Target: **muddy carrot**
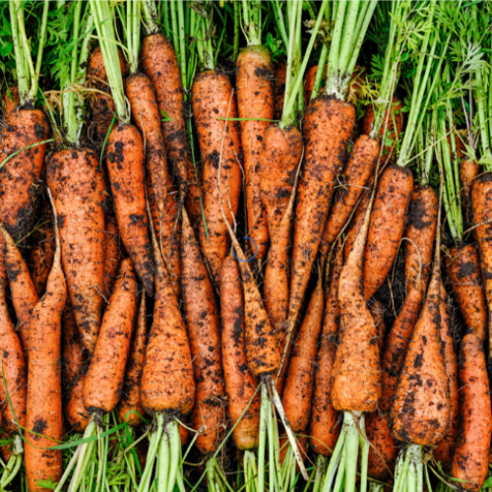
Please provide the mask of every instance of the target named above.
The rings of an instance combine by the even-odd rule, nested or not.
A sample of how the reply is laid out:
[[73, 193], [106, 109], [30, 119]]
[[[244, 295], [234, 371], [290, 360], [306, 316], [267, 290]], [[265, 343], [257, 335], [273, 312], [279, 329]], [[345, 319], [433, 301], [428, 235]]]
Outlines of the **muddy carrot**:
[[104, 251], [104, 295], [108, 298], [111, 296], [120, 266], [120, 259], [121, 255], [120, 244], [120, 238], [116, 219], [112, 214], [106, 213], [105, 216], [105, 226]]
[[285, 91], [286, 75], [286, 63], [277, 63], [275, 67], [274, 78], [273, 82], [274, 84], [273, 90], [274, 108], [274, 114], [273, 118], [276, 120], [280, 120], [283, 111]]

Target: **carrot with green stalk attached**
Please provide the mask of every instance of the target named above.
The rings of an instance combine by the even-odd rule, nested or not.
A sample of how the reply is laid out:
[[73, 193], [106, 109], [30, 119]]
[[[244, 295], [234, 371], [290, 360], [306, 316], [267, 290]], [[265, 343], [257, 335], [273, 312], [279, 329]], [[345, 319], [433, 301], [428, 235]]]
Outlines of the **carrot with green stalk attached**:
[[[62, 475], [62, 451], [48, 449], [63, 439], [62, 388], [62, 379], [60, 362], [61, 352], [61, 327], [62, 315], [67, 296], [67, 289], [61, 263], [61, 250], [59, 236], [55, 228], [56, 250], [52, 269], [47, 281], [46, 292], [32, 310], [32, 317], [29, 324], [29, 343], [28, 386], [26, 409], [25, 440], [26, 438], [25, 455], [26, 472], [29, 490], [35, 492], [48, 490], [41, 482], [58, 482]], [[56, 222], [56, 212], [54, 216]]]

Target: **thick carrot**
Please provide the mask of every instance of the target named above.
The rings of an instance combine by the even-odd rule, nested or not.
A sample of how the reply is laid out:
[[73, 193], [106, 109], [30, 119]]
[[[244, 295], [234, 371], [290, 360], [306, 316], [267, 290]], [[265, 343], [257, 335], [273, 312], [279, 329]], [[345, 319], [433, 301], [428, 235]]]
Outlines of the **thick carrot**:
[[352, 104], [322, 96], [310, 105], [305, 118], [304, 135], [306, 141], [305, 158], [305, 165], [298, 188], [296, 214], [292, 260], [292, 275], [290, 287], [289, 318], [289, 326], [287, 330], [287, 342], [289, 342], [294, 332], [298, 313], [302, 303], [314, 260], [317, 254], [322, 234], [326, 221], [335, 183], [335, 179], [341, 169], [345, 150], [355, 125], [355, 110]]
[[395, 396], [390, 413], [390, 425], [393, 435], [398, 439], [405, 442], [411, 442], [418, 445], [434, 445], [440, 442], [446, 433], [448, 426], [450, 409], [449, 392], [446, 370], [440, 335], [441, 284], [440, 275], [436, 262], [424, 305], [418, 321], [415, 325], [402, 368]]
[[116, 280], [120, 265], [121, 250], [120, 247], [120, 238], [116, 218], [111, 213], [105, 213], [105, 224], [104, 253], [104, 295], [109, 298], [113, 291], [113, 288]]
[[145, 350], [147, 329], [146, 320], [146, 298], [145, 293], [142, 293], [137, 323], [128, 364], [126, 369], [122, 397], [118, 405], [118, 409], [119, 417], [121, 422], [126, 422], [131, 426], [138, 426], [141, 422], [141, 417], [145, 412], [142, 405], [140, 395], [140, 379], [145, 356]]
[[148, 175], [147, 180], [147, 194], [152, 214], [154, 229], [170, 273], [177, 296], [180, 296], [180, 272], [179, 241], [181, 230], [177, 215], [177, 192], [174, 188], [171, 175], [168, 169], [164, 139], [161, 129], [159, 111], [153, 87], [149, 78], [144, 73], [136, 73], [129, 78], [126, 85], [126, 93], [131, 105], [134, 119], [144, 139]]
[[451, 283], [452, 288], [468, 329], [472, 331], [484, 342], [487, 335], [487, 304], [483, 288], [480, 267], [480, 261], [478, 251], [474, 245], [469, 244], [456, 247], [449, 250], [446, 260], [446, 267]]
[[239, 450], [249, 450], [257, 447], [258, 441], [260, 402], [259, 393], [256, 392], [257, 382], [248, 369], [245, 347], [245, 341], [244, 298], [238, 265], [232, 254], [229, 254], [223, 264], [221, 275], [221, 308], [222, 331], [221, 338], [222, 358], [226, 391], [228, 399], [228, 409], [232, 426], [236, 425], [233, 432], [234, 441]]
[[461, 191], [462, 197], [462, 204], [465, 217], [468, 224], [473, 223], [473, 216], [471, 196], [472, 188], [475, 179], [479, 173], [479, 166], [475, 160], [463, 158], [460, 163], [459, 173], [460, 177], [460, 182], [463, 186]]
[[333, 407], [331, 399], [332, 373], [335, 358], [337, 343], [339, 307], [338, 302], [338, 294], [339, 280], [342, 267], [342, 255], [339, 249], [334, 261], [329, 290], [326, 300], [320, 346], [318, 352], [316, 361], [315, 384], [312, 406], [312, 412], [310, 424], [310, 444], [315, 452], [323, 456], [330, 456], [336, 444], [340, 431], [340, 415]]
[[324, 299], [322, 285], [322, 278], [320, 274], [315, 290], [312, 295], [307, 312], [293, 346], [288, 368], [286, 380], [282, 398], [282, 403], [288, 420], [294, 432], [303, 432], [309, 424], [312, 396], [314, 388], [314, 373], [318, 339], [322, 326], [324, 306]]
[[284, 103], [285, 89], [286, 79], [286, 70], [287, 68], [285, 63], [277, 63], [275, 67], [274, 77], [273, 82], [274, 82], [273, 89], [274, 113], [273, 119], [280, 120], [282, 116], [283, 109]]
[[[272, 81], [273, 75], [270, 51], [265, 46], [249, 46], [242, 50], [237, 59], [237, 72], [236, 79], [238, 116], [245, 120], [240, 121], [242, 147], [244, 159], [246, 204], [248, 224], [248, 234], [257, 246], [257, 258], [261, 261], [266, 254], [268, 239], [268, 230], [266, 217], [260, 193], [260, 155], [267, 129], [271, 122], [263, 120], [273, 120], [274, 107]], [[251, 118], [258, 118], [264, 121], [257, 121]]]
[[383, 283], [390, 270], [399, 248], [404, 229], [407, 213], [413, 190], [413, 179], [411, 171], [406, 168], [394, 166], [388, 166], [382, 174], [372, 213], [365, 252], [364, 273], [364, 292], [366, 300], [370, 299]]
[[481, 488], [487, 475], [489, 448], [491, 440], [492, 422], [491, 403], [486, 363], [482, 342], [474, 333], [466, 335], [462, 341], [460, 351], [460, 429], [453, 458], [452, 469], [453, 477], [462, 480], [458, 486], [465, 490], [477, 491]]
[[38, 295], [35, 287], [32, 281], [26, 264], [23, 259], [21, 254], [13, 240], [4, 227], [0, 225], [0, 229], [3, 234], [6, 245], [5, 261], [8, 275], [12, 298], [18, 324], [17, 326], [26, 359], [28, 358], [30, 347], [30, 338], [33, 333], [30, 326], [33, 310], [38, 301]]
[[104, 213], [100, 198], [100, 191], [102, 176], [99, 170], [99, 160], [95, 153], [87, 149], [67, 150], [55, 153], [49, 164], [47, 176], [48, 184], [53, 195], [58, 216], [58, 226], [61, 242], [63, 268], [67, 278], [68, 289], [76, 320], [84, 345], [91, 354], [94, 349], [101, 321], [102, 296], [104, 281]]
[[322, 241], [320, 248], [320, 253], [325, 257], [329, 248], [341, 231], [363, 192], [366, 184], [369, 178], [373, 172], [380, 149], [377, 141], [365, 135], [361, 135], [355, 142], [348, 160], [344, 174], [345, 181], [335, 195], [328, 219], [324, 229]]
[[345, 239], [343, 253], [345, 261], [346, 260], [355, 243], [358, 234], [364, 222], [367, 209], [369, 205], [370, 201], [370, 193], [365, 192], [359, 202], [359, 204], [350, 223], [350, 227], [348, 231]]
[[120, 125], [111, 131], [109, 135], [106, 160], [113, 194], [118, 225], [122, 241], [134, 265], [136, 272], [148, 295], [152, 296], [153, 288], [152, 250], [148, 230], [148, 220], [146, 212], [145, 189], [144, 154], [142, 138], [137, 128], [132, 125]]
[[15, 331], [8, 312], [3, 286], [0, 286], [0, 350], [2, 357], [2, 377], [0, 381], [0, 400], [3, 419], [3, 429], [10, 434], [16, 432], [18, 428], [16, 424], [16, 419], [20, 426], [25, 426], [26, 412], [27, 378], [27, 370], [24, 355], [19, 337]]
[[183, 97], [183, 90], [180, 71], [175, 51], [172, 45], [161, 32], [145, 37], [143, 41], [141, 60], [143, 70], [151, 80], [155, 90], [161, 116], [167, 115], [167, 118], [161, 117], [161, 126], [165, 141], [168, 158], [182, 195], [187, 187], [186, 207], [192, 222], [194, 225], [200, 220], [201, 214], [199, 185], [196, 172], [188, 148], [184, 113], [185, 109]]
[[192, 414], [192, 427], [197, 431], [205, 425], [205, 430], [199, 434], [196, 440], [196, 444], [201, 453], [206, 454], [213, 453], [217, 448], [223, 433], [225, 418], [223, 401], [224, 395], [223, 373], [220, 346], [220, 319], [213, 286], [210, 280], [197, 242], [186, 212], [183, 212], [183, 230], [181, 247], [183, 300], [185, 305], [185, 313], [190, 342], [196, 388], [196, 397], [195, 404]]
[[[48, 138], [49, 128], [47, 119], [42, 111], [34, 109], [21, 109], [12, 114], [8, 125], [4, 128], [0, 150], [0, 163], [13, 153], [22, 151], [6, 162], [0, 172], [0, 214], [5, 227], [14, 238], [18, 240], [31, 230], [35, 216], [35, 212], [38, 204], [39, 182], [44, 165], [44, 160], [47, 143], [40, 144]], [[20, 150], [35, 144], [39, 144], [29, 149]]]
[[492, 354], [491, 320], [492, 306], [492, 243], [489, 241], [492, 233], [492, 223], [489, 222], [492, 217], [492, 173], [486, 173], [474, 182], [472, 189], [472, 199], [473, 215], [475, 226], [475, 237], [478, 243], [480, 252], [481, 262], [482, 277], [484, 281], [484, 289], [487, 301], [489, 314], [489, 326], [488, 330], [489, 340], [489, 355]]
[[434, 451], [434, 456], [437, 461], [440, 461], [443, 466], [450, 466], [452, 462], [453, 454], [459, 430], [459, 406], [458, 365], [457, 356], [454, 347], [454, 341], [450, 331], [450, 318], [448, 313], [447, 298], [445, 289], [443, 284], [441, 284], [440, 323], [440, 333], [444, 354], [444, 358], [449, 389], [450, 408], [448, 428], [446, 433], [443, 439]]
[[113, 410], [120, 400], [126, 365], [130, 349], [130, 344], [137, 308], [136, 279], [130, 259], [126, 259], [121, 262], [120, 273], [115, 285], [114, 291], [110, 299], [110, 303], [105, 312], [96, 345], [84, 383], [84, 400], [86, 408], [90, 413], [107, 413]]
[[29, 326], [29, 345], [28, 386], [26, 410], [25, 438], [27, 442], [25, 448], [25, 464], [29, 490], [34, 492], [50, 490], [39, 481], [49, 481], [58, 482], [62, 475], [62, 451], [49, 449], [63, 439], [62, 391], [61, 356], [61, 319], [67, 296], [67, 289], [61, 263], [61, 250], [58, 234], [56, 240], [56, 250], [52, 268], [47, 281], [46, 292], [35, 306]]
[[418, 275], [420, 274], [423, 285], [426, 286], [428, 281], [432, 259], [432, 255], [437, 221], [438, 201], [436, 194], [430, 186], [417, 188], [413, 193], [408, 212], [408, 222], [405, 234], [407, 241], [405, 241], [405, 274], [407, 289], [410, 289], [417, 280]]
[[[237, 213], [241, 188], [240, 144], [239, 127], [236, 121], [224, 121], [224, 118], [237, 118], [236, 103], [229, 77], [211, 69], [198, 75], [193, 83], [192, 96], [193, 108], [198, 136], [203, 169], [203, 191], [204, 207], [207, 231], [202, 222], [199, 232], [199, 240], [207, 261], [212, 278], [218, 286], [220, 279], [220, 269], [228, 251], [229, 239], [226, 225], [220, 209], [220, 199], [222, 199], [228, 222], [233, 225]], [[219, 180], [219, 166], [221, 171]]]

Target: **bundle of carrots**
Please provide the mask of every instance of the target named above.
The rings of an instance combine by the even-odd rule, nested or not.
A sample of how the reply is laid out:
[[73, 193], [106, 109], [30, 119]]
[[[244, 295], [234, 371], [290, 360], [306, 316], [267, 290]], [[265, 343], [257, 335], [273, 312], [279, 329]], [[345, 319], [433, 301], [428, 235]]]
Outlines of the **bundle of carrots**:
[[492, 431], [489, 367], [492, 350], [492, 282], [490, 194], [492, 151], [492, 10], [489, 3], [434, 0], [244, 1], [64, 0], [56, 1], [10, 0], [0, 3], [0, 61], [2, 98], [0, 128], [0, 455], [0, 491], [191, 492], [205, 488], [210, 492], [372, 491], [419, 492], [486, 489], [492, 487], [489, 465]]

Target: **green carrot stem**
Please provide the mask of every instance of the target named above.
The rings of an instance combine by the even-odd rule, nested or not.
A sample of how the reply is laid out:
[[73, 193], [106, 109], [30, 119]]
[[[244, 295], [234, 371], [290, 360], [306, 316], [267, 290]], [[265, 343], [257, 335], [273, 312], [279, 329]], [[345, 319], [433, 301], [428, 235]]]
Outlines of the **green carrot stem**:
[[[155, 34], [159, 32], [159, 29], [157, 23], [157, 14], [155, 6], [154, 0], [143, 0], [142, 6], [142, 10], [144, 25], [147, 35]], [[165, 16], [167, 12], [167, 2], [162, 2], [163, 4]]]

